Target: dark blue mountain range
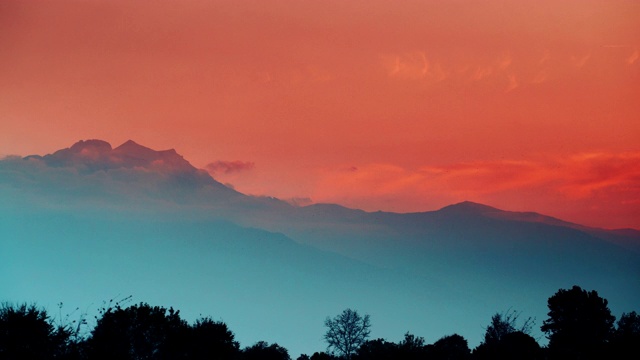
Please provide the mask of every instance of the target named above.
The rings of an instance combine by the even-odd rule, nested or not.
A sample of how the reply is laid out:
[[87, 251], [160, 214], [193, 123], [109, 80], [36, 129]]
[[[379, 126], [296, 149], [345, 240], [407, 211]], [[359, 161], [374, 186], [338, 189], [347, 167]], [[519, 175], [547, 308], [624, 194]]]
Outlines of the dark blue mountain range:
[[366, 212], [331, 204], [297, 207], [274, 198], [246, 196], [219, 183], [204, 171], [194, 167], [174, 150], [156, 151], [129, 141], [115, 148], [102, 140], [87, 140], [49, 155], [5, 158], [0, 163], [0, 300], [38, 303], [52, 310], [59, 301], [94, 312], [104, 300], [132, 295], [134, 300], [179, 308], [187, 318], [205, 314], [228, 323], [244, 346], [262, 339], [288, 347], [292, 354], [322, 349], [323, 319], [350, 306], [372, 316], [372, 336], [397, 341], [408, 331], [432, 341], [455, 332], [467, 338], [472, 348], [477, 345], [492, 314], [512, 308], [537, 319], [538, 327], [546, 317], [546, 300], [559, 289], [575, 285], [596, 290], [607, 299], [614, 314], [640, 309], [640, 232], [632, 229], [608, 230], [591, 228], [534, 213], [509, 212], [468, 201], [431, 212], [413, 213]]

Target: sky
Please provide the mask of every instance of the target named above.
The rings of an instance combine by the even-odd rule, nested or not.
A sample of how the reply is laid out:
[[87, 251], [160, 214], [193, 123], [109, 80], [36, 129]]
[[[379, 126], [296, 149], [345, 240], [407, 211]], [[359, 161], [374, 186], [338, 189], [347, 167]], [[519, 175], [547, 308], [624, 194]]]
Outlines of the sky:
[[601, 1], [499, 1], [265, 0], [245, 1], [159, 0], [154, 2], [129, 0], [0, 1], [0, 156], [46, 154], [87, 139], [105, 139], [115, 147], [130, 139], [157, 150], [174, 148], [195, 166], [207, 170], [218, 180], [246, 194], [273, 196], [302, 205], [314, 202], [329, 202], [370, 211], [412, 212], [434, 210], [466, 199], [514, 211], [534, 211], [590, 226], [640, 228], [640, 2], [619, 0]]

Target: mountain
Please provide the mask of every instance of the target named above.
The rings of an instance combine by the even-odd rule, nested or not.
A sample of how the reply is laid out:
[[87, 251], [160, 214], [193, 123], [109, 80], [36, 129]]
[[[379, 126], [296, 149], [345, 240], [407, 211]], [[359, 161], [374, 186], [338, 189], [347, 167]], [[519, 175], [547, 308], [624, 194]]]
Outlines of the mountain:
[[132, 209], [153, 208], [160, 209], [164, 206], [193, 206], [201, 199], [205, 199], [207, 206], [217, 203], [222, 204], [233, 199], [236, 203], [247, 197], [216, 181], [205, 171], [194, 167], [174, 150], [156, 151], [140, 145], [130, 140], [113, 149], [109, 143], [101, 140], [86, 140], [44, 156], [32, 155], [24, 158], [8, 157], [0, 162], [0, 191], [4, 189], [9, 197], [22, 196], [20, 200], [16, 199], [10, 202], [18, 205], [27, 201], [34, 206], [43, 206], [42, 199], [48, 199], [60, 206], [81, 206], [92, 207], [97, 203], [103, 206], [125, 211]]
[[262, 339], [288, 347], [292, 353], [322, 351], [323, 319], [349, 307], [372, 315], [372, 336], [398, 341], [407, 330], [431, 342], [455, 332], [467, 337], [472, 348], [478, 344], [492, 314], [512, 308], [536, 318], [539, 326], [546, 317], [546, 300], [559, 289], [577, 285], [597, 291], [608, 300], [614, 315], [640, 309], [640, 232], [631, 229], [615, 230], [595, 229], [530, 212], [511, 212], [472, 202], [451, 205], [436, 211], [413, 213], [367, 212], [331, 204], [315, 204], [299, 208], [274, 198], [246, 196], [221, 184], [204, 171], [195, 168], [174, 150], [156, 151], [129, 141], [115, 148], [101, 140], [87, 140], [45, 156], [10, 157], [0, 160], [0, 274], [0, 294], [8, 301], [35, 301], [51, 308], [59, 302], [96, 309], [100, 302], [118, 295], [133, 295], [133, 299], [181, 309], [186, 316], [210, 315], [228, 322], [244, 346]]
[[152, 168], [168, 170], [175, 172], [194, 173], [198, 170], [188, 162], [173, 149], [161, 151], [156, 151], [138, 144], [133, 141], [129, 140], [113, 150], [109, 143], [101, 140], [87, 140], [77, 142], [70, 147], [42, 157], [37, 155], [26, 157], [43, 160], [48, 166], [57, 167], [72, 167], [90, 172], [102, 171], [121, 168]]

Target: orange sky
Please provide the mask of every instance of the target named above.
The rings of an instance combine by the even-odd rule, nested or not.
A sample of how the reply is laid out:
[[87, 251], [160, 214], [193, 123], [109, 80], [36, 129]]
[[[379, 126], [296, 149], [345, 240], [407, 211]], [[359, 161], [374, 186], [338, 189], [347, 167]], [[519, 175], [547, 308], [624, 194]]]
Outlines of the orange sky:
[[116, 146], [130, 138], [154, 149], [174, 148], [198, 168], [216, 162], [230, 166], [210, 166], [213, 176], [245, 193], [337, 203], [368, 210], [414, 211], [431, 210], [462, 200], [476, 201], [510, 210], [532, 210], [593, 226], [640, 228], [640, 1], [601, 1], [461, 1], [301, 0], [211, 1], [181, 0], [140, 1], [124, 0], [4, 1], [0, 1], [0, 155], [49, 153], [81, 139], [100, 138]]

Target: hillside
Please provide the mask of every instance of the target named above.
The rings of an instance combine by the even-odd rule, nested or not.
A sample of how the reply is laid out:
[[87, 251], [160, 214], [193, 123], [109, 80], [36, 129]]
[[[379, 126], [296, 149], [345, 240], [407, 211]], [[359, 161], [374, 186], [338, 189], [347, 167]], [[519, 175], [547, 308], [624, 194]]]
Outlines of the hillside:
[[452, 205], [437, 211], [405, 214], [361, 211], [327, 203], [297, 208], [277, 199], [247, 196], [220, 184], [204, 171], [197, 169], [173, 150], [155, 151], [130, 141], [118, 147], [92, 139], [48, 155], [0, 159], [0, 264], [3, 276], [0, 280], [0, 292], [7, 301], [35, 301], [52, 309], [58, 301], [74, 306], [96, 304], [119, 295], [180, 308], [187, 317], [196, 318], [201, 311], [224, 320], [235, 329], [243, 346], [260, 338], [289, 348], [293, 353], [324, 348], [321, 339], [324, 318], [349, 306], [372, 316], [372, 336], [399, 340], [407, 330], [431, 340], [457, 331], [476, 346], [492, 314], [512, 308], [536, 318], [538, 326], [546, 316], [545, 299], [559, 289], [576, 285], [596, 290], [609, 300], [614, 315], [640, 308], [640, 237], [638, 231], [594, 229], [533, 213], [516, 213], [468, 202]]

